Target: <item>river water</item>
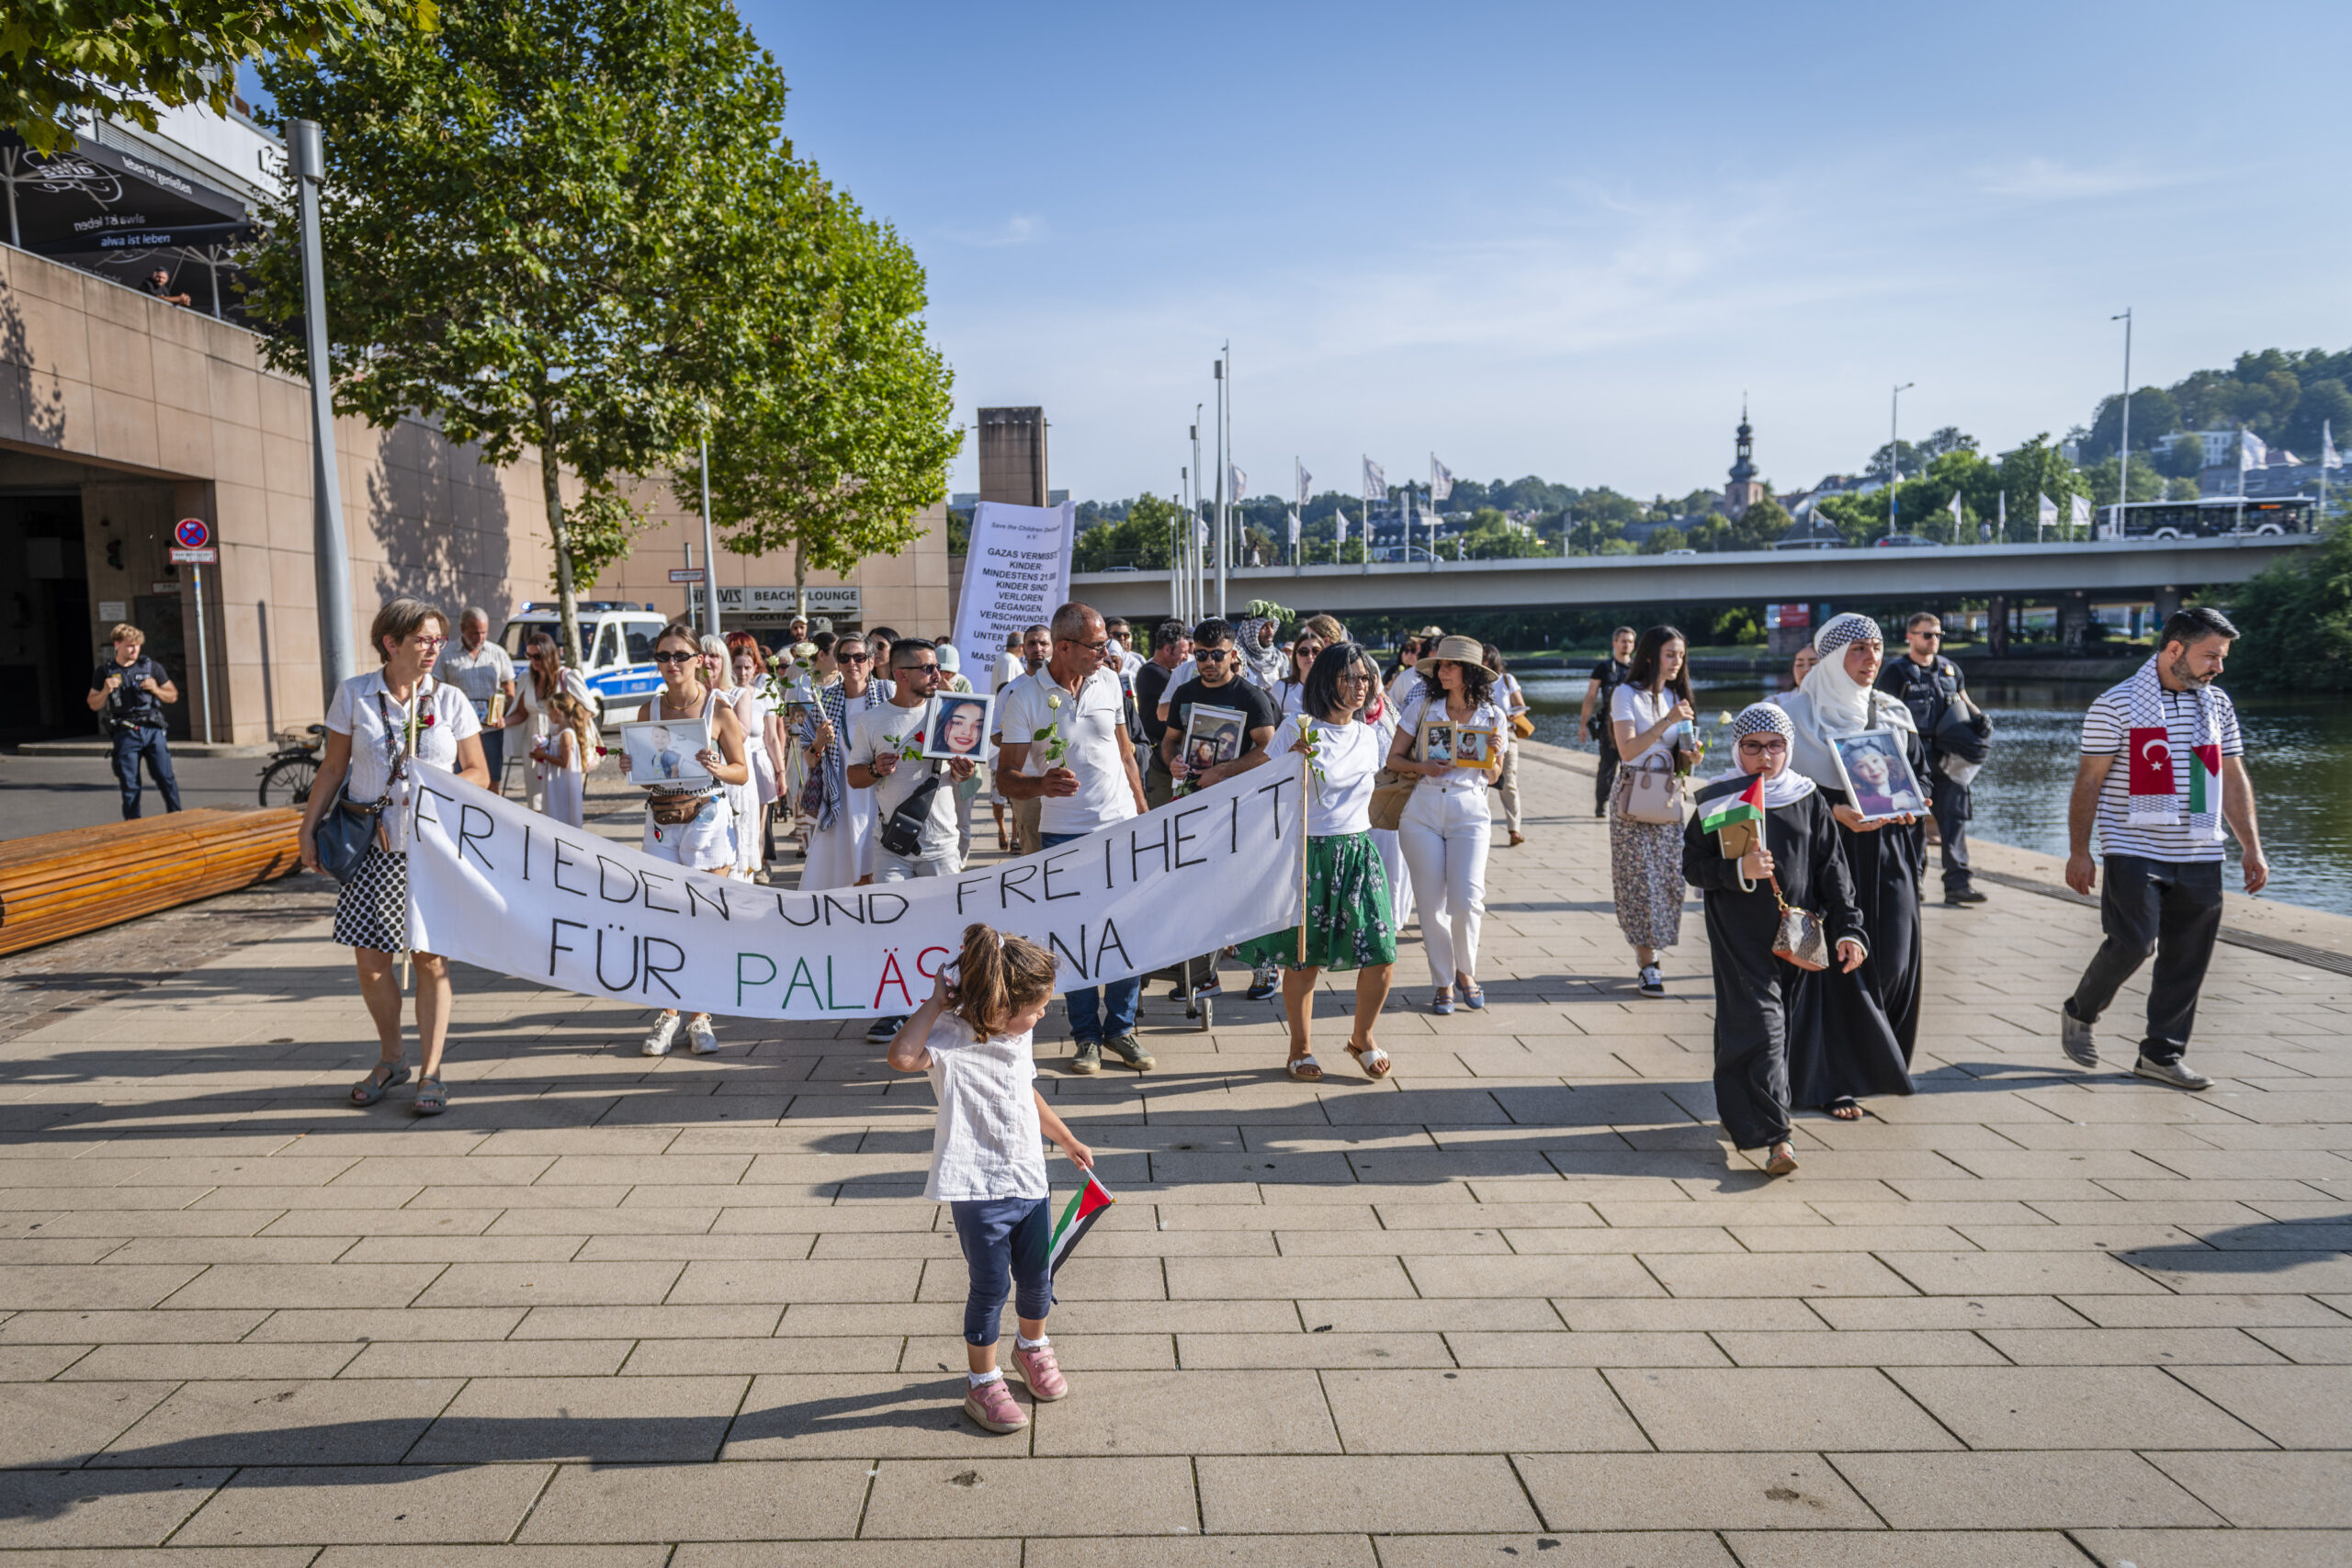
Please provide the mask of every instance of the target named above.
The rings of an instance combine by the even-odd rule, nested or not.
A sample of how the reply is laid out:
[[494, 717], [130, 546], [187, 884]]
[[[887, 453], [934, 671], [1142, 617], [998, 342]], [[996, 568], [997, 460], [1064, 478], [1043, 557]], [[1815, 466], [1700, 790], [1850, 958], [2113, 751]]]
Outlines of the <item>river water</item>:
[[[2264, 896], [2311, 908], [2352, 915], [2352, 816], [2345, 810], [2352, 782], [2352, 697], [2278, 697], [2233, 694], [2245, 738], [2271, 879]], [[1971, 689], [1996, 724], [1991, 757], [1974, 783], [1973, 833], [1989, 840], [2064, 856], [2066, 850], [2066, 807], [2075, 770], [2081, 713], [2104, 687], [2096, 682], [1996, 682]], [[1577, 714], [1587, 682], [1582, 675], [1532, 673], [1521, 678], [1540, 740], [1576, 744]], [[1767, 694], [1753, 681], [1702, 680], [1697, 684], [1703, 731], [1723, 710], [1734, 710]], [[2238, 859], [2233, 839], [2227, 845], [2233, 863]]]

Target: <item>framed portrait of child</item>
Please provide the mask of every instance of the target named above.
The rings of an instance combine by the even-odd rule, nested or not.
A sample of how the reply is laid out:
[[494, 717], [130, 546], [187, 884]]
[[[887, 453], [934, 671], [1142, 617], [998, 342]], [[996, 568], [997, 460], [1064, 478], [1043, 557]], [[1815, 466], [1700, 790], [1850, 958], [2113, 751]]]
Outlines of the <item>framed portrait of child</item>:
[[990, 727], [992, 698], [984, 694], [942, 694], [933, 698], [933, 710], [925, 728], [922, 755], [926, 759], [983, 761]]
[[1866, 730], [1852, 735], [1831, 737], [1831, 745], [1845, 780], [1849, 800], [1866, 820], [1878, 820], [1927, 811], [1929, 795], [1912, 768], [1903, 736], [1890, 730]]
[[693, 718], [667, 718], [629, 723], [618, 727], [618, 736], [631, 784], [673, 793], [708, 787], [713, 778], [698, 759], [698, 753], [713, 749], [707, 715]]
[[1457, 768], [1491, 769], [1498, 765], [1501, 743], [1498, 730], [1468, 726], [1455, 726], [1453, 738], [1452, 761]]

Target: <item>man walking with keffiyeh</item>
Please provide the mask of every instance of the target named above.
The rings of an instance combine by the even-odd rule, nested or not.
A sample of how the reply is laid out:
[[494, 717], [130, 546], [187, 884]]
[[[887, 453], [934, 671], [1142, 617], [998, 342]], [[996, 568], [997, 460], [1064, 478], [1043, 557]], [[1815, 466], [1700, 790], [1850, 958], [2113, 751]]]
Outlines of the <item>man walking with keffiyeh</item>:
[[2098, 878], [2089, 846], [2096, 819], [2107, 870], [2101, 907], [2105, 941], [2062, 1009], [2062, 1042], [2067, 1057], [2085, 1068], [2098, 1065], [2094, 1027], [2123, 982], [2154, 955], [2146, 1030], [2133, 1071], [2139, 1076], [2188, 1089], [2205, 1089], [2214, 1081], [2183, 1059], [2222, 913], [2223, 825], [2241, 843], [2245, 892], [2257, 894], [2268, 879], [2238, 723], [2230, 698], [2216, 686], [2237, 628], [2216, 610], [2201, 607], [2177, 611], [2163, 625], [2156, 653], [2135, 675], [2097, 698], [2086, 716], [2077, 777], [2070, 804], [2067, 884], [2087, 895]]

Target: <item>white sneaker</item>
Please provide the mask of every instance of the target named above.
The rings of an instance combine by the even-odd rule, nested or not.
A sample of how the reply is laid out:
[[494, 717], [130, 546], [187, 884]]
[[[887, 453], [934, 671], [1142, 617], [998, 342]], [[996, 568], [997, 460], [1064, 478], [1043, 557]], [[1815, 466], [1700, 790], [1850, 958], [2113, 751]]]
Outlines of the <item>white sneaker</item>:
[[681, 1024], [681, 1020], [677, 1014], [672, 1013], [659, 1018], [641, 1043], [641, 1054], [648, 1056], [662, 1056], [669, 1053]]
[[692, 1054], [701, 1055], [717, 1054], [720, 1048], [708, 1017], [697, 1016], [688, 1025], [689, 1048]]

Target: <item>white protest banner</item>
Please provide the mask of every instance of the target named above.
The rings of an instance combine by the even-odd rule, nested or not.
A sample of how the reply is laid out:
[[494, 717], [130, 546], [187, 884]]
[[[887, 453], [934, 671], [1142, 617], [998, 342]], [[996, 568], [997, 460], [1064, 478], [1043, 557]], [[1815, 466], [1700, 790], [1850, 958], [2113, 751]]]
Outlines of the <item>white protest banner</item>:
[[1132, 820], [1033, 855], [945, 877], [801, 894], [690, 871], [593, 832], [569, 828], [429, 765], [412, 762], [416, 801], [408, 854], [413, 946], [577, 994], [729, 1016], [807, 1020], [911, 1013], [972, 921], [1031, 937], [1058, 955], [1065, 987], [1145, 975], [1244, 939], [1296, 925], [1300, 906], [1301, 777], [1295, 768], [1253, 769]]
[[955, 626], [955, 640], [968, 679], [984, 691], [1010, 636], [1049, 621], [1053, 611], [1067, 600], [1074, 512], [1073, 503], [1039, 508], [981, 501], [975, 508]]

